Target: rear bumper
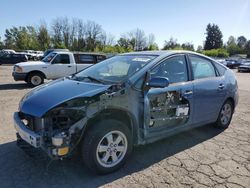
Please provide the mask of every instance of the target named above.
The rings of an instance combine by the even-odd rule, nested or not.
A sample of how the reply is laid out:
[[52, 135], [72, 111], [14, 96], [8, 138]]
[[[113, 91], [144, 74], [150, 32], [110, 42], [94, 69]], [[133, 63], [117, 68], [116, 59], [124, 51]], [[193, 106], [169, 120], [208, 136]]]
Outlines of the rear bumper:
[[15, 81], [24, 80], [26, 79], [27, 73], [22, 73], [12, 72], [12, 75]]

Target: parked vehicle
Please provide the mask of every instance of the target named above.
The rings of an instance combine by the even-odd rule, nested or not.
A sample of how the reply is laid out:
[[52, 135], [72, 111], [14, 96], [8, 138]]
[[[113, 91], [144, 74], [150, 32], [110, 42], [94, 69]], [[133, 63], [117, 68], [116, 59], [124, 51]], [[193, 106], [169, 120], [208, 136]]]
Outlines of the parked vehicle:
[[27, 56], [28, 58], [28, 60], [36, 60], [37, 58], [36, 59], [37, 55], [34, 50], [24, 50], [18, 53], [23, 54]]
[[234, 69], [240, 66], [242, 63], [240, 59], [226, 59], [225, 63], [223, 64], [226, 65], [228, 68], [233, 69]]
[[52, 52], [41, 61], [37, 61], [29, 62], [19, 63], [15, 65], [12, 73], [14, 80], [18, 81], [21, 80], [25, 81], [33, 86], [37, 86], [43, 83], [45, 79], [56, 79], [74, 74], [84, 69], [105, 59], [106, 59], [106, 56], [101, 54], [95, 53], [87, 53], [73, 52], [64, 52]]
[[16, 53], [15, 50], [9, 49], [3, 49], [0, 51], [6, 54], [15, 54]]
[[35, 59], [38, 60], [39, 60], [43, 59], [44, 53], [41, 51], [34, 51], [35, 55], [36, 55]]
[[69, 52], [69, 50], [67, 49], [49, 49], [45, 51], [42, 57], [43, 58], [44, 58], [52, 52]]
[[245, 60], [247, 61], [243, 61], [245, 62], [241, 64], [238, 68], [238, 72], [250, 72], [250, 60]]
[[229, 126], [235, 108], [238, 102], [237, 82], [233, 71], [205, 56], [193, 52], [175, 51], [154, 51], [149, 52], [141, 52], [118, 55], [88, 68], [74, 75], [51, 82], [33, 90], [23, 97], [19, 105], [19, 111], [14, 114], [15, 127], [18, 133], [18, 143], [26, 142], [37, 148], [42, 148], [52, 159], [61, 159], [70, 155], [78, 145], [81, 149], [83, 160], [90, 169], [98, 173], [110, 173], [120, 168], [125, 162], [131, 152], [134, 145], [150, 143], [185, 130], [206, 124], [214, 123], [216, 127], [225, 128]]
[[9, 54], [5, 53], [1, 53], [0, 56], [0, 64], [15, 64], [21, 62], [27, 62], [28, 59], [27, 56], [26, 56], [22, 54], [8, 53]]

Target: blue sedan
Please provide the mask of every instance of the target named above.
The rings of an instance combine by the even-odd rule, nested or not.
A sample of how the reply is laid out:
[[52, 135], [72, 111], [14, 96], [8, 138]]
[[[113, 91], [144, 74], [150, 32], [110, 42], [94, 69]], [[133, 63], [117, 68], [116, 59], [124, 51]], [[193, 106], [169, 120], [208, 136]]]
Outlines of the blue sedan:
[[206, 124], [210, 124], [220, 128], [227, 128], [231, 121], [236, 106], [238, 102], [238, 88], [234, 72], [223, 65], [203, 55], [187, 51], [151, 51], [147, 52], [135, 52], [118, 55], [90, 67], [72, 76], [53, 81], [36, 88], [24, 96], [19, 105], [19, 111], [14, 114], [14, 119], [18, 143], [25, 143], [44, 150], [52, 159], [62, 159], [71, 155], [77, 146], [81, 147], [83, 162], [94, 172], [103, 174], [112, 172], [120, 168], [125, 162], [131, 152], [134, 145], [147, 144], [174, 134]]

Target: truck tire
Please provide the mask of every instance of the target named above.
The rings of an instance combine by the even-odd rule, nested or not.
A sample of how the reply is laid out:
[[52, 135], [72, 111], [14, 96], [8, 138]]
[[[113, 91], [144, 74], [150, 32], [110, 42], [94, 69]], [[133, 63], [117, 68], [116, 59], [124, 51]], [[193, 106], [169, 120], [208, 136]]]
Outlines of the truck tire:
[[44, 83], [44, 76], [40, 73], [33, 72], [35, 73], [30, 73], [28, 76], [28, 80], [27, 78], [28, 84], [29, 84], [34, 87], [40, 85]]
[[231, 121], [233, 115], [234, 107], [233, 109], [233, 104], [231, 100], [228, 100], [223, 104], [221, 109], [217, 120], [215, 124], [214, 123], [215, 127], [222, 128], [224, 129], [228, 127]]
[[132, 150], [132, 139], [131, 132], [126, 125], [122, 122], [113, 119], [104, 120], [99, 122], [90, 128], [85, 134], [81, 147], [82, 151], [82, 155], [83, 161], [88, 168], [93, 172], [97, 174], [105, 174], [113, 172], [117, 170], [123, 166], [130, 154]]

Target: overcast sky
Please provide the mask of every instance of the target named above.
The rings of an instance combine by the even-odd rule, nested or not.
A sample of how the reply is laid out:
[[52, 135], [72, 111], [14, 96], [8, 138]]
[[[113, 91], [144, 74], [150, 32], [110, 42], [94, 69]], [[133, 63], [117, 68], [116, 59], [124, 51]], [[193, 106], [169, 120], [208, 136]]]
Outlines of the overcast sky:
[[138, 28], [143, 29], [146, 34], [153, 33], [159, 46], [162, 47], [165, 39], [166, 41], [171, 37], [177, 38], [179, 43], [188, 42], [192, 42], [195, 46], [202, 45], [205, 38], [205, 31], [207, 23], [215, 23], [219, 26], [223, 34], [225, 43], [230, 35], [237, 37], [243, 35], [250, 41], [250, 0], [160, 0], [98, 0], [76, 0], [72, 1], [64, 0], [44, 0], [40, 1], [30, 0], [0, 0], [0, 35], [2, 40], [6, 29], [15, 26], [38, 25], [42, 21], [46, 21], [48, 26], [54, 18], [58, 17], [79, 18], [85, 21], [92, 20], [100, 24], [105, 31], [115, 35], [117, 40], [122, 33]]

